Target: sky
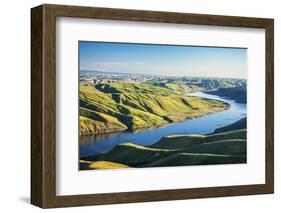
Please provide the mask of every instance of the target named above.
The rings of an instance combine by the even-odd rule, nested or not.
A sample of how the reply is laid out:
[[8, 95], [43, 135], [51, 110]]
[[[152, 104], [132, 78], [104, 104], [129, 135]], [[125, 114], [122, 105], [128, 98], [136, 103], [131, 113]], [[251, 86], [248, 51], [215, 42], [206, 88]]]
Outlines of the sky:
[[91, 70], [109, 72], [134, 73], [143, 74], [150, 74], [174, 76], [185, 76], [208, 77], [235, 78], [247, 78], [247, 49], [243, 48], [224, 48], [192, 46], [161, 45], [141, 44], [118, 43], [106, 42], [91, 42], [79, 41], [79, 50], [80, 70]]

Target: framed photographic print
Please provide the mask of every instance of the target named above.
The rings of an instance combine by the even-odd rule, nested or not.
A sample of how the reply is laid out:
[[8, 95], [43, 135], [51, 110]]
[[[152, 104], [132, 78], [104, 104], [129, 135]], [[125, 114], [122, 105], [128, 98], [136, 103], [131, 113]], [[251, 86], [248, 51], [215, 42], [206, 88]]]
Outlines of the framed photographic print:
[[58, 5], [42, 5], [31, 9], [31, 88], [32, 123], [31, 160], [31, 203], [42, 208], [170, 200], [273, 193], [274, 189], [274, 66], [273, 19], [192, 14]]

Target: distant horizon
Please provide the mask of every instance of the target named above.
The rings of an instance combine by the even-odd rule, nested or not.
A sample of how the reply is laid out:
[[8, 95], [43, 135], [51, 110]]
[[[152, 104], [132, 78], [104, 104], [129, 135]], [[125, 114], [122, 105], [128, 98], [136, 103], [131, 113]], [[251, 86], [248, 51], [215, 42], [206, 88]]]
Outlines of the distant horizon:
[[239, 77], [217, 77], [213, 76], [215, 77], [198, 76], [183, 76], [167, 75], [156, 74], [140, 73], [133, 73], [125, 72], [109, 71], [93, 70], [87, 70], [83, 69], [79, 71], [82, 72], [94, 72], [111, 73], [125, 74], [134, 75], [149, 75], [153, 76], [170, 77], [187, 78], [214, 78], [231, 79], [236, 79], [247, 80], [247, 78]]
[[99, 42], [79, 41], [79, 69], [86, 71], [108, 72], [109, 73], [116, 72], [114, 73], [153, 75], [163, 76], [180, 77], [218, 78], [224, 78], [247, 79], [247, 48], [216, 47], [186, 46], [173, 45], [141, 44], [120, 43], [108, 42]]

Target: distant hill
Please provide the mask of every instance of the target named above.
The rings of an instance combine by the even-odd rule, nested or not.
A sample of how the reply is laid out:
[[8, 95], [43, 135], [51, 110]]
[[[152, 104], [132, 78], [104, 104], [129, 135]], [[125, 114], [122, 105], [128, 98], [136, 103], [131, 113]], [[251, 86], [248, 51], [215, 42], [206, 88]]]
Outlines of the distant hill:
[[98, 134], [103, 133], [137, 129], [160, 126], [169, 123], [198, 117], [226, 109], [230, 106], [228, 104], [220, 101], [203, 99], [198, 97], [187, 97], [182, 93], [186, 88], [182, 86], [170, 84], [164, 87], [143, 83], [127, 83], [123, 82], [106, 84], [100, 84], [94, 85], [90, 83], [80, 83], [80, 135], [91, 134]]
[[246, 87], [246, 82], [245, 80], [237, 79], [207, 79], [201, 78], [203, 79], [197, 78], [199, 79], [192, 79], [187, 81], [187, 85], [195, 85], [203, 89], [204, 92], [210, 91], [214, 91], [219, 89], [228, 88], [241, 87]]
[[156, 143], [150, 146], [142, 146], [131, 143], [125, 143], [117, 145], [113, 149], [106, 153], [100, 154], [96, 156], [90, 156], [80, 159], [80, 169], [99, 169], [101, 164], [104, 168], [115, 168], [136, 167], [140, 168], [145, 167], [180, 166], [189, 165], [225, 164], [234, 163], [246, 163], [246, 140], [247, 136], [246, 125], [246, 117], [240, 120], [222, 128], [217, 129], [214, 133], [205, 135], [198, 134], [178, 135], [173, 135], [164, 137]]
[[214, 131], [214, 133], [218, 133], [228, 131], [240, 129], [246, 129], [247, 127], [247, 117], [245, 117], [227, 126], [219, 128]]
[[228, 98], [233, 99], [239, 103], [246, 103], [247, 101], [247, 91], [245, 87], [235, 87], [233, 88], [221, 88], [217, 90], [213, 91], [211, 91], [207, 92], [207, 93], [224, 97]]
[[154, 77], [156, 78], [147, 81], [147, 83], [163, 87], [167, 87], [170, 85], [177, 85], [181, 87], [185, 87], [187, 92], [193, 92], [200, 91], [207, 92], [216, 91], [220, 89], [229, 88], [243, 88], [246, 90], [247, 85], [247, 81], [244, 79], [240, 79], [218, 78], [214, 78], [192, 77], [179, 77], [171, 78], [173, 77], [167, 78], [158, 78]]
[[195, 85], [175, 84], [177, 83], [152, 83], [152, 85], [165, 88], [172, 90], [184, 95], [187, 93], [193, 92], [202, 91], [203, 89]]

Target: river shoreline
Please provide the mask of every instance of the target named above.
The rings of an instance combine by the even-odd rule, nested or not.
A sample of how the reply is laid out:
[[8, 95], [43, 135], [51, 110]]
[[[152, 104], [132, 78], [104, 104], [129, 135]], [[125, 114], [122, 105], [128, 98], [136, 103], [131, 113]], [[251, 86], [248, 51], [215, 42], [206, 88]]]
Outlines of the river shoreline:
[[[179, 123], [184, 122], [190, 120], [196, 119], [209, 115], [226, 110], [227, 110], [231, 107], [228, 105], [227, 106], [223, 108], [219, 108], [219, 109], [214, 111], [205, 113], [201, 115], [197, 115], [193, 116], [180, 120], [172, 122], [169, 122], [158, 125], [153, 125], [141, 127], [133, 129], [117, 130], [112, 130], [106, 131], [99, 133], [95, 133], [83, 134], [78, 137], [82, 137], [93, 136], [91, 137], [101, 136], [114, 133], [123, 133], [125, 132], [134, 133], [146, 130], [149, 130], [162, 127], [175, 123]], [[81, 142], [80, 139], [79, 141]]]
[[[197, 114], [194, 113], [193, 115], [183, 115], [183, 117], [184, 118], [173, 121], [170, 119], [166, 119], [167, 122], [165, 122], [157, 124], [148, 125], [144, 126], [140, 126], [136, 128], [130, 128], [124, 129], [126, 128], [114, 129], [108, 129], [105, 131], [101, 131], [94, 133], [90, 133], [92, 132], [82, 134], [80, 133], [79, 137], [90, 136], [97, 136], [109, 134], [113, 133], [132, 132], [142, 131], [143, 130], [157, 128], [162, 127], [169, 124], [182, 122], [195, 119], [208, 115], [226, 110], [227, 110], [231, 107], [230, 106], [228, 103], [221, 101], [223, 105], [221, 106], [223, 107], [213, 107], [209, 109], [208, 110], [208, 111]], [[203, 98], [202, 99], [208, 100], [212, 100], [214, 99]], [[188, 93], [187, 96], [189, 96]]]
[[154, 144], [162, 138], [168, 135], [187, 134], [205, 134], [212, 133], [216, 129], [230, 124], [246, 116], [246, 105], [237, 103], [234, 100], [221, 98], [221, 97], [213, 95], [209, 95], [205, 93], [199, 92], [200, 93], [187, 94], [203, 98], [212, 99], [222, 101], [228, 104], [227, 110], [222, 110], [215, 113], [210, 113], [206, 115], [199, 117], [178, 122], [169, 123], [163, 126], [157, 128], [153, 128], [142, 130], [137, 130], [133, 132], [125, 131], [114, 133], [105, 134], [93, 136], [94, 135], [88, 135], [80, 136], [79, 150], [80, 158], [91, 155], [96, 155], [100, 153], [105, 153], [107, 152], [117, 145], [123, 143], [133, 143], [144, 146], [148, 146]]

